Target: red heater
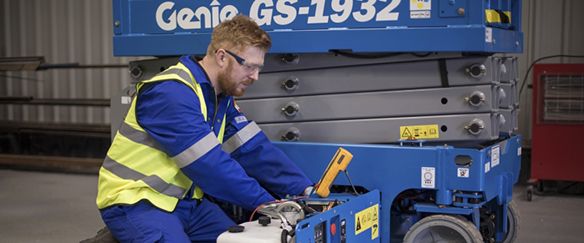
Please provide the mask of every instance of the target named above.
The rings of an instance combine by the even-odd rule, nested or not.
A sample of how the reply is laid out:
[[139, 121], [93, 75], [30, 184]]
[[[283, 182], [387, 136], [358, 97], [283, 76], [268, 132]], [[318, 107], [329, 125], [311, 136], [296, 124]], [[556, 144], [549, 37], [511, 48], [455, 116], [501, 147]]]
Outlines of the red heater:
[[[550, 180], [584, 182], [584, 64], [538, 64], [534, 65], [533, 86], [532, 135], [531, 184], [542, 185], [542, 180]], [[532, 187], [528, 191], [528, 199], [531, 199]]]

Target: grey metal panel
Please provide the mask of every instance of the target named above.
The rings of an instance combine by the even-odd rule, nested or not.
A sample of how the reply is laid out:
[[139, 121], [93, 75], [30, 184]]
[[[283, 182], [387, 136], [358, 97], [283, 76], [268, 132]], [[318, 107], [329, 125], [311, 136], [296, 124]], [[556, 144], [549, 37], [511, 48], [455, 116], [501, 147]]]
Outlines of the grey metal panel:
[[517, 82], [516, 81], [512, 81], [508, 83], [501, 83], [498, 88], [502, 90], [502, 93], [498, 96], [500, 96], [500, 106], [498, 107], [505, 108], [513, 108], [518, 107], [519, 103], [518, 96]]
[[518, 130], [518, 118], [519, 118], [517, 109], [502, 109], [498, 111], [500, 118], [501, 119], [505, 121], [501, 123], [500, 127], [500, 131], [503, 133], [509, 134], [513, 134], [517, 132]]
[[261, 123], [295, 121], [350, 119], [365, 118], [451, 114], [487, 112], [491, 112], [498, 109], [500, 103], [498, 90], [497, 86], [483, 85], [481, 86], [470, 86], [443, 88], [358, 93], [280, 98], [274, 98], [247, 100], [241, 100], [237, 103], [249, 118]]
[[517, 58], [515, 57], [503, 57], [502, 56], [499, 70], [500, 78], [499, 76], [499, 81], [503, 83], [508, 83], [512, 81], [516, 81], [518, 78], [518, 73]]
[[353, 54], [356, 56], [363, 57], [361, 58], [351, 57], [342, 54], [328, 53], [317, 53], [313, 54], [303, 54], [299, 55], [293, 54], [270, 54], [266, 56], [265, 65], [263, 71], [266, 72], [277, 72], [312, 69], [319, 69], [335, 67], [346, 67], [358, 65], [366, 65], [412, 61], [431, 60], [441, 58], [460, 58], [462, 54], [456, 53], [428, 53], [422, 57], [413, 55], [408, 53], [372, 54]]
[[[247, 90], [245, 95], [242, 99], [323, 94], [353, 92], [428, 88], [439, 87], [443, 86], [439, 68], [438, 60], [425, 61], [357, 66], [348, 66], [340, 68], [331, 68], [311, 70], [270, 73], [262, 73], [259, 80]], [[498, 65], [491, 64], [500, 62], [498, 58], [480, 57], [478, 58], [450, 59], [446, 61], [447, 70], [449, 78], [448, 86], [478, 85], [497, 82]], [[468, 75], [466, 69], [474, 64], [483, 64], [488, 72], [483, 76], [474, 79]], [[285, 85], [288, 81], [291, 85], [287, 89]], [[326, 64], [326, 58], [320, 61]]]
[[137, 82], [141, 80], [145, 80], [150, 78], [169, 67], [176, 64], [178, 61], [178, 57], [170, 57], [168, 58], [162, 58], [143, 60], [134, 61], [130, 62], [130, 74], [133, 83]]
[[[385, 118], [311, 122], [286, 123], [268, 124], [259, 124], [262, 129], [270, 139], [275, 141], [280, 140], [290, 132], [299, 134], [298, 141], [343, 143], [386, 143], [395, 142], [400, 139], [400, 126], [427, 125], [436, 124], [440, 127], [439, 138], [427, 141], [451, 141], [492, 140], [498, 138], [500, 122], [498, 115], [495, 113], [483, 113], [479, 114], [471, 114], [415, 117]], [[470, 124], [478, 121], [482, 121], [484, 125], [484, 129], [477, 135], [473, 135], [467, 131], [466, 127]], [[289, 138], [294, 137], [288, 134]]]
[[[475, 58], [454, 59], [447, 62], [448, 70], [448, 77], [450, 85], [468, 84], [474, 82], [478, 83], [497, 82], [500, 76], [499, 72], [500, 64], [500, 58], [496, 57], [477, 57]], [[468, 69], [474, 67], [484, 67], [484, 73], [475, 77], [471, 77], [468, 72]]]

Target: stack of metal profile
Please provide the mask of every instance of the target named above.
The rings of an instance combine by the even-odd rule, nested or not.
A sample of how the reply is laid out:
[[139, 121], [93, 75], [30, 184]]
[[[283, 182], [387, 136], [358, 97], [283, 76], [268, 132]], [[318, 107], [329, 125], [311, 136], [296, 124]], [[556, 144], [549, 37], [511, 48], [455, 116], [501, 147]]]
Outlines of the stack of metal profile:
[[409, 54], [387, 56], [357, 55], [346, 53], [330, 54], [270, 55], [266, 58], [266, 66], [259, 79], [237, 102], [248, 118], [257, 122], [271, 140], [346, 143], [391, 143], [405, 140], [446, 141], [484, 141], [498, 139], [502, 133], [511, 134], [517, 130], [517, 58], [507, 57], [481, 56], [467, 57], [458, 55], [438, 54], [415, 55]]

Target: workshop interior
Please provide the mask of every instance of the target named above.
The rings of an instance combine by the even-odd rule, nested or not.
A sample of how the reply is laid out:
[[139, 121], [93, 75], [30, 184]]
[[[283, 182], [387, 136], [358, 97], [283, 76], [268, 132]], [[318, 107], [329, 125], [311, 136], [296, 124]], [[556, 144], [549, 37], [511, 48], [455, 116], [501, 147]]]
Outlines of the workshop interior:
[[105, 227], [95, 206], [98, 171], [136, 96], [138, 83], [151, 78], [175, 64], [181, 55], [205, 56], [214, 26], [241, 14], [250, 17], [271, 36], [272, 44], [256, 82], [236, 102], [242, 112], [316, 184], [308, 196], [288, 196], [250, 211], [219, 200], [215, 201], [237, 225], [218, 236], [219, 243], [268, 242], [272, 243], [435, 242], [498, 243], [523, 242], [581, 242], [584, 232], [578, 230], [584, 222], [584, 160], [578, 151], [583, 148], [584, 121], [584, 2], [575, 0], [309, 0], [211, 0], [199, 1], [177, 0], [74, 0], [20, 1], [0, 0], [0, 199], [0, 226], [0, 242], [117, 242]]

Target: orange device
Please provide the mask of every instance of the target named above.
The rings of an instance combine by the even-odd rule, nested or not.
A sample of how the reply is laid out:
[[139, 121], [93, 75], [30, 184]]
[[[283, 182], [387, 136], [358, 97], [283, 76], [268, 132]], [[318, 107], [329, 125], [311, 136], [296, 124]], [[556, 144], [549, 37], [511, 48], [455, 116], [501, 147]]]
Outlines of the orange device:
[[332, 159], [329, 163], [323, 175], [315, 187], [315, 192], [318, 196], [323, 197], [328, 197], [330, 193], [330, 188], [333, 182], [337, 176], [340, 171], [345, 171], [353, 156], [350, 152], [345, 149], [340, 147], [335, 154]]

